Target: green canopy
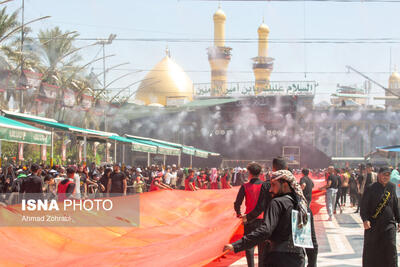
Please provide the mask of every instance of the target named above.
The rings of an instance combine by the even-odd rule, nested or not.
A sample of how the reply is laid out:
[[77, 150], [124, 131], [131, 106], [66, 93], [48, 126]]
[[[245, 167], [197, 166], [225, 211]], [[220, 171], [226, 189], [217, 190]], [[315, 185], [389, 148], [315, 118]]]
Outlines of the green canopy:
[[81, 135], [85, 135], [89, 137], [93, 137], [98, 138], [94, 141], [100, 141], [116, 134], [111, 133], [94, 130], [82, 128], [78, 127], [57, 122], [56, 120], [42, 117], [34, 116], [26, 114], [18, 113], [7, 111], [2, 110], [6, 117], [13, 119], [16, 119], [25, 121], [56, 129], [59, 129], [63, 131], [69, 131], [77, 133]]
[[187, 146], [183, 146], [182, 144], [182, 153], [190, 155], [195, 155], [195, 148]]
[[180, 149], [182, 153], [190, 155], [195, 155], [195, 148], [188, 146], [182, 145], [177, 143], [169, 142], [161, 140], [155, 139], [151, 139], [151, 141], [165, 145]]
[[109, 139], [132, 144], [132, 151], [142, 152], [157, 153], [157, 147], [155, 146], [150, 145], [134, 141], [134, 140], [119, 136], [112, 136], [107, 139]]
[[51, 133], [23, 123], [7, 118], [0, 116], [0, 140], [3, 140], [13, 142], [42, 145], [51, 145]]
[[208, 158], [208, 156], [209, 152], [204, 150], [196, 149], [195, 154], [195, 156], [203, 158]]
[[218, 153], [208, 151], [199, 149], [196, 149], [197, 156], [207, 158], [208, 156], [208, 155], [216, 157], [221, 155]]
[[136, 142], [152, 146], [156, 146], [157, 148], [157, 154], [168, 155], [179, 156], [181, 153], [180, 149], [164, 144], [156, 142], [150, 139], [146, 138], [139, 137], [127, 135], [125, 135], [127, 139], [133, 140]]

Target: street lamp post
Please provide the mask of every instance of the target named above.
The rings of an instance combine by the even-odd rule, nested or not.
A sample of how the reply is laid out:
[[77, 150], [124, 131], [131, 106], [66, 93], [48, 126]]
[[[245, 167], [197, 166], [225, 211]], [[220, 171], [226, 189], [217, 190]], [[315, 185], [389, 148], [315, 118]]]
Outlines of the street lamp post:
[[[24, 86], [26, 82], [24, 81], [22, 81], [24, 77], [23, 67], [24, 63], [23, 58], [23, 52], [24, 34], [24, 0], [22, 0], [22, 16], [21, 35], [21, 46], [20, 50], [21, 54], [21, 77], [20, 77], [22, 85]], [[20, 112], [23, 113], [23, 88], [20, 88]], [[26, 81], [26, 78], [25, 79]]]
[[[22, 0], [21, 13], [21, 26], [17, 27], [10, 32], [8, 33], [0, 39], [0, 43], [1, 42], [8, 38], [14, 33], [20, 29], [21, 31], [21, 40], [20, 45], [21, 45], [20, 49], [21, 61], [20, 71], [21, 71], [19, 84], [21, 85], [19, 97], [20, 107], [20, 112], [22, 113], [24, 112], [23, 97], [23, 92], [24, 88], [21, 87], [26, 87], [26, 78], [23, 71], [24, 63], [23, 53], [24, 35], [24, 27], [27, 25], [37, 21], [45, 19], [50, 18], [50, 16], [40, 17], [42, 18], [35, 19], [26, 23], [25, 24], [24, 17], [24, 10], [25, 12], [24, 4], [25, 0]], [[9, 2], [10, 1], [5, 1], [1, 3], [0, 4], [1, 4]]]
[[[105, 45], [107, 44], [111, 44], [114, 39], [116, 38], [116, 34], [110, 34], [108, 39], [106, 40], [101, 40], [96, 43], [102, 45], [103, 51], [103, 91], [105, 91], [106, 83], [106, 74], [105, 49]], [[105, 111], [104, 109], [104, 132], [107, 132], [106, 109]], [[106, 142], [105, 149], [105, 154], [106, 160], [107, 162], [108, 151], [108, 147]]]
[[[107, 44], [111, 44], [114, 39], [116, 38], [116, 34], [110, 34], [107, 40], [101, 40], [96, 43], [102, 45], [103, 55], [103, 91], [105, 91], [106, 83], [106, 69], [105, 52], [105, 45]], [[106, 124], [106, 117], [104, 114], [104, 129], [105, 133], [107, 131]]]

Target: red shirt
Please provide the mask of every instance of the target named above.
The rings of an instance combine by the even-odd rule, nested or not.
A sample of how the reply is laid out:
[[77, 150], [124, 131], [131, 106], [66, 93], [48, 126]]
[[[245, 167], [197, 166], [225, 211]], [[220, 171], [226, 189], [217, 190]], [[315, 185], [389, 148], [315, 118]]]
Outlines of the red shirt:
[[156, 177], [152, 180], [149, 191], [156, 191], [161, 189], [156, 185], [155, 184], [156, 181], [159, 185], [161, 178], [157, 177]]
[[[256, 207], [260, 193], [261, 188], [263, 184], [261, 183], [256, 184], [248, 182], [243, 185], [245, 190], [245, 201], [246, 209], [245, 214], [247, 214], [249, 213]], [[260, 217], [259, 215], [258, 219], [262, 219], [264, 215], [260, 214]]]
[[[192, 191], [194, 191], [195, 186], [194, 177], [195, 176], [192, 175], [188, 176], [185, 180], [185, 190]], [[193, 190], [189, 187], [189, 183], [192, 183], [193, 187]]]
[[222, 177], [221, 181], [222, 185], [222, 189], [228, 189], [230, 188], [227, 180], [228, 174], [226, 174]]
[[69, 185], [75, 183], [71, 181], [69, 181], [64, 184], [60, 183], [58, 185], [57, 192], [58, 197], [58, 201], [62, 201], [62, 202], [66, 199], [67, 199], [66, 195], [67, 189]]

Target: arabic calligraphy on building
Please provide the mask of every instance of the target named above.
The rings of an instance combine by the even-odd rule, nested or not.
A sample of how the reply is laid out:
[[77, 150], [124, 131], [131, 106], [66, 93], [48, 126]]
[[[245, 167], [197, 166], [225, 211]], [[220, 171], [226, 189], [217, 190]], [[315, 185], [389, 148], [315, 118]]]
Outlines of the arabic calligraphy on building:
[[[314, 95], [318, 83], [314, 81], [297, 81], [289, 82], [270, 82], [267, 87], [263, 88], [256, 88], [253, 82], [249, 82], [229, 83], [226, 90], [226, 94], [220, 96], [246, 96], [257, 95], [261, 96], [276, 95]], [[197, 96], [211, 96], [211, 83], [204, 83], [202, 84], [194, 84], [194, 94]], [[218, 88], [213, 88], [213, 90], [218, 90]], [[257, 94], [255, 92], [261, 92]]]

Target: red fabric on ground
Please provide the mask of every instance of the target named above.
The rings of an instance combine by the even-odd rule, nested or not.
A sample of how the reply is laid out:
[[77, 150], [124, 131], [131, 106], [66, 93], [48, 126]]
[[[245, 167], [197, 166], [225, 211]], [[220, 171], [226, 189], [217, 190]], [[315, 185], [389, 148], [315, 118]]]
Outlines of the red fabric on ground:
[[[141, 218], [140, 227], [39, 227], [0, 227], [0, 260], [1, 264], [16, 266], [127, 266], [202, 266], [221, 256], [223, 245], [229, 243], [240, 224], [240, 220], [236, 218], [233, 208], [233, 204], [238, 188], [226, 190], [204, 190], [193, 192], [174, 190], [162, 190], [141, 195]], [[19, 220], [20, 214], [13, 213], [18, 209], [11, 210], [0, 206], [0, 220]], [[129, 204], [130, 197], [116, 199], [122, 205]]]
[[[0, 227], [0, 264], [8, 266], [113, 266], [200, 266], [208, 264], [222, 255], [222, 246], [239, 238], [243, 235], [238, 230], [241, 221], [235, 217], [233, 205], [239, 187], [226, 190], [203, 190], [194, 192], [175, 190], [163, 190], [142, 194], [140, 203], [141, 217], [140, 227], [6, 227]], [[18, 207], [8, 208], [0, 207], [0, 220], [17, 221], [21, 218]], [[312, 209], [314, 214], [322, 207], [313, 201], [325, 192], [313, 191]], [[116, 199], [116, 206], [129, 206], [130, 197]], [[324, 179], [313, 179], [316, 190], [325, 183]], [[129, 212], [125, 212], [120, 217], [111, 219], [129, 219]], [[221, 259], [220, 264], [229, 262], [230, 254], [225, 259]]]

